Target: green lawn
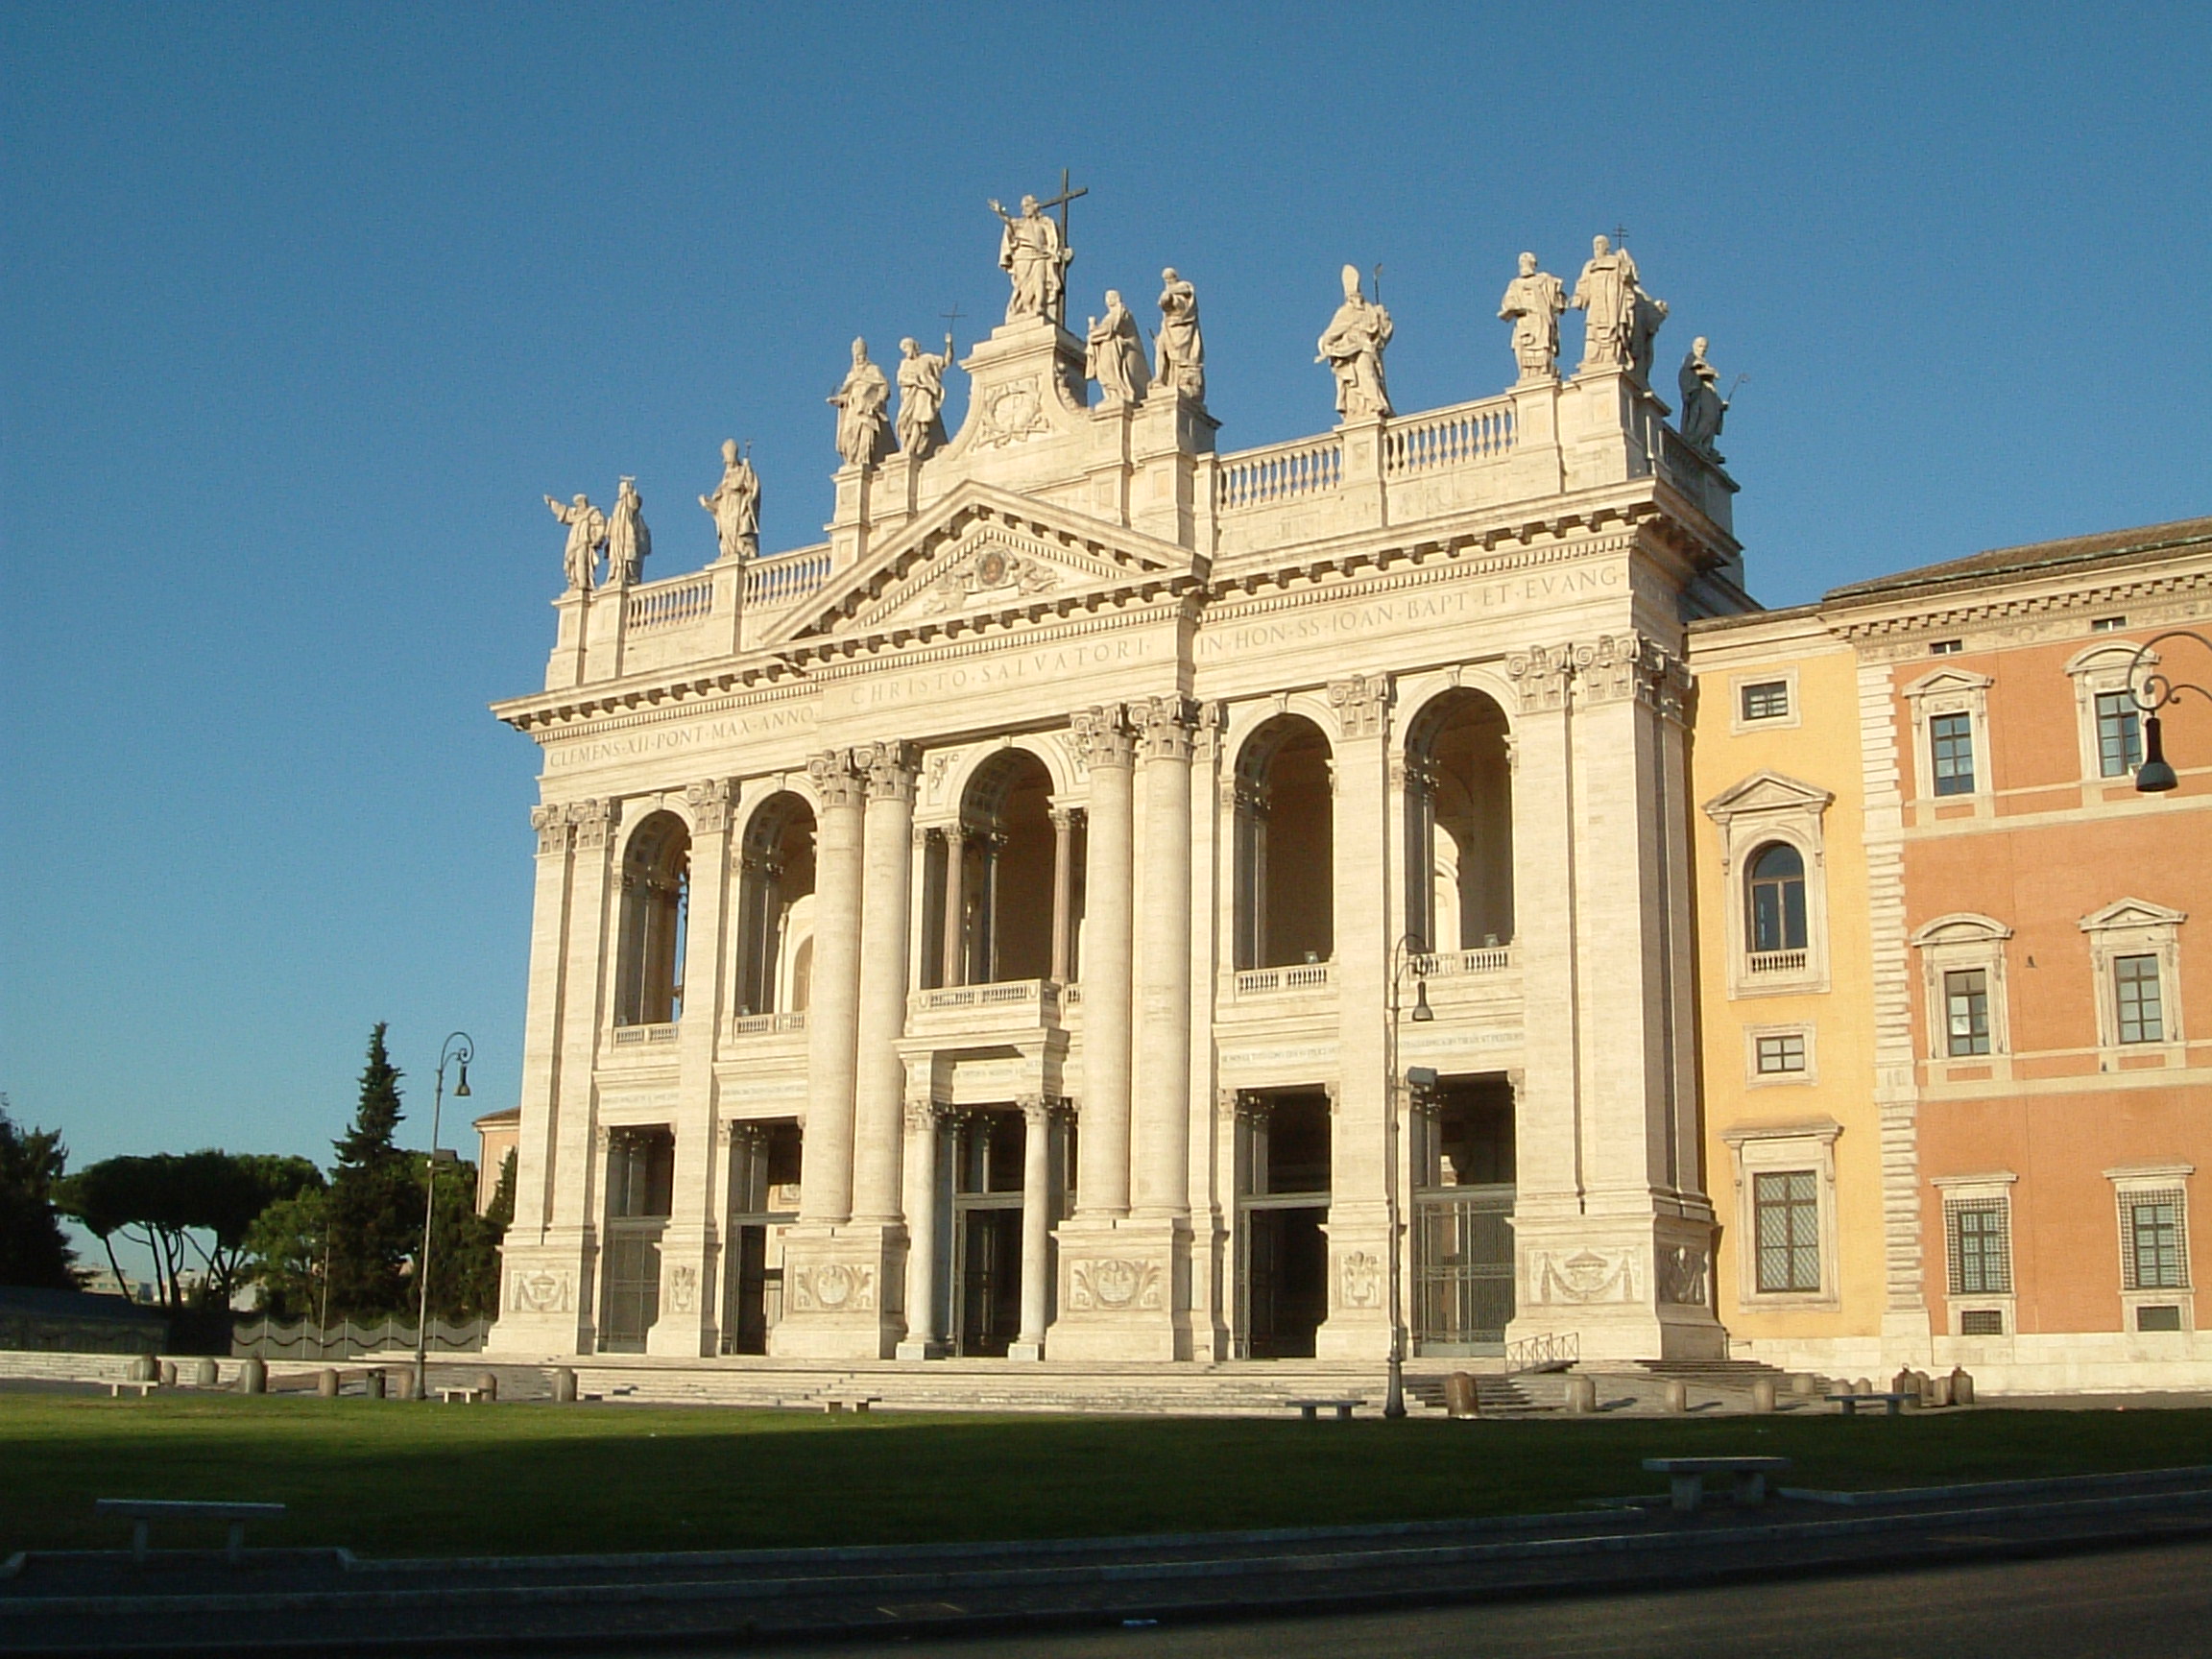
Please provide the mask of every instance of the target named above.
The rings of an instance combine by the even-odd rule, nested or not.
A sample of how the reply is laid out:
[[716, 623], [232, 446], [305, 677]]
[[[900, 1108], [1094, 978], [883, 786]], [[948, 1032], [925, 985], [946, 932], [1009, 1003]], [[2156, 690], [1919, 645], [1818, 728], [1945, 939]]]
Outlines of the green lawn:
[[1583, 1498], [1659, 1489], [1637, 1460], [1660, 1454], [1758, 1452], [1793, 1456], [1792, 1482], [1852, 1488], [2212, 1463], [2212, 1411], [2073, 1412], [1984, 1410], [1892, 1419], [1791, 1418], [1313, 1425], [1286, 1421], [876, 1415], [861, 1418], [703, 1409], [524, 1405], [467, 1407], [366, 1401], [221, 1397], [125, 1400], [0, 1395], [0, 1555], [20, 1548], [121, 1547], [126, 1527], [93, 1518], [93, 1499], [105, 1496], [281, 1500], [292, 1507], [286, 1523], [255, 1531], [255, 1543], [345, 1545], [373, 1555], [641, 1551], [1084, 1535], [1421, 1519], [1569, 1508]]

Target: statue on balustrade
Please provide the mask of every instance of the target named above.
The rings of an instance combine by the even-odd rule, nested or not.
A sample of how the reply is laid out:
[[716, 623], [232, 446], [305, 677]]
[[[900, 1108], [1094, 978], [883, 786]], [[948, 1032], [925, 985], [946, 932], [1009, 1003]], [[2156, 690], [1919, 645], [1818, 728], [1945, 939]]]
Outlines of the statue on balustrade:
[[1005, 319], [1009, 325], [1026, 318], [1056, 322], [1060, 316], [1066, 271], [1073, 253], [1064, 244], [1059, 225], [1041, 209], [1034, 196], [1023, 195], [1019, 217], [1008, 215], [998, 201], [991, 200], [990, 206], [1003, 222], [999, 264], [1010, 276], [1012, 289]]
[[1629, 352], [1631, 373], [1648, 389], [1654, 357], [1656, 332], [1671, 313], [1667, 302], [1654, 299], [1639, 287], [1636, 291], [1630, 328]]
[[642, 500], [635, 487], [635, 477], [625, 475], [619, 482], [617, 498], [608, 523], [607, 541], [608, 558], [607, 582], [616, 586], [641, 581], [643, 561], [651, 554], [651, 535], [642, 517]]
[[944, 354], [923, 353], [912, 337], [901, 339], [902, 359], [897, 372], [900, 403], [896, 428], [900, 448], [917, 462], [945, 446], [948, 440], [941, 413], [945, 398], [943, 377], [951, 358], [951, 340], [948, 335]]
[[608, 526], [605, 515], [589, 501], [587, 494], [577, 493], [571, 505], [565, 507], [549, 494], [542, 497], [556, 518], [568, 527], [564, 558], [569, 589], [589, 591], [593, 586], [599, 551], [607, 540]]
[[1383, 370], [1383, 352], [1394, 332], [1389, 315], [1380, 303], [1367, 301], [1361, 293], [1358, 269], [1346, 264], [1341, 271], [1343, 301], [1319, 340], [1315, 361], [1330, 364], [1336, 380], [1336, 410], [1341, 420], [1348, 421], [1391, 415]]
[[1163, 318], [1157, 337], [1157, 382], [1203, 404], [1205, 392], [1204, 356], [1194, 287], [1171, 267], [1163, 271], [1163, 290], [1158, 302]]
[[741, 455], [737, 442], [732, 438], [723, 444], [724, 473], [713, 494], [699, 496], [700, 505], [714, 517], [721, 559], [729, 561], [757, 556], [760, 493], [759, 480], [747, 456]]
[[1151, 383], [1144, 349], [1136, 323], [1118, 291], [1106, 292], [1106, 315], [1089, 320], [1085, 377], [1096, 380], [1107, 402], [1132, 404], [1142, 401]]
[[1606, 236], [1594, 237], [1593, 256], [1584, 266], [1568, 305], [1586, 314], [1585, 349], [1580, 368], [1628, 370], [1639, 290], [1637, 267], [1625, 249], [1612, 250]]
[[853, 341], [853, 363], [844, 382], [826, 401], [837, 408], [836, 447], [846, 465], [864, 468], [878, 465], [889, 451], [889, 384], [881, 370], [868, 359], [864, 338]]
[[1689, 445], [1718, 463], [1724, 461], [1715, 446], [1730, 403], [1718, 393], [1718, 373], [1705, 358], [1709, 340], [1697, 336], [1678, 373], [1678, 388], [1682, 401], [1680, 420], [1681, 435]]
[[1558, 318], [1566, 307], [1565, 286], [1558, 276], [1540, 271], [1535, 253], [1526, 251], [1519, 255], [1519, 275], [1507, 285], [1498, 316], [1513, 323], [1511, 343], [1522, 382], [1555, 378], [1558, 350]]

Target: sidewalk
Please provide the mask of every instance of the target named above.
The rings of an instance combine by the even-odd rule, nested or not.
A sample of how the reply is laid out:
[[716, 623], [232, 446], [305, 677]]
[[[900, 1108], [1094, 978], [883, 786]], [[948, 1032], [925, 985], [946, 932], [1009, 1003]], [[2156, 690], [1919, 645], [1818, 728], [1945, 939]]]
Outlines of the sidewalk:
[[1546, 1595], [1574, 1595], [2097, 1549], [2212, 1535], [2212, 1468], [1874, 1494], [1795, 1493], [1745, 1511], [1720, 1501], [1689, 1517], [1646, 1504], [1492, 1521], [1012, 1544], [477, 1560], [362, 1561], [342, 1551], [249, 1551], [247, 1566], [228, 1570], [217, 1551], [175, 1551], [133, 1569], [128, 1551], [29, 1553], [0, 1569], [0, 1653], [255, 1653], [560, 1647], [583, 1643], [722, 1640], [772, 1643], [1244, 1618]]

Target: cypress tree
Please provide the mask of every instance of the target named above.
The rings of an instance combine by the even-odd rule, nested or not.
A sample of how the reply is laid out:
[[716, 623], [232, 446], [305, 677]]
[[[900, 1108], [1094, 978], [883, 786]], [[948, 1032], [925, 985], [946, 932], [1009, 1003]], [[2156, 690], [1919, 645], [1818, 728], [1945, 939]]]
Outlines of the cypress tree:
[[403, 1118], [398, 1084], [402, 1073], [391, 1064], [385, 1045], [386, 1023], [377, 1022], [371, 1035], [355, 1117], [346, 1135], [334, 1143], [338, 1163], [330, 1186], [328, 1216], [328, 1299], [331, 1316], [363, 1320], [413, 1316], [415, 1297], [402, 1267], [419, 1249], [423, 1207], [420, 1159], [395, 1146], [393, 1134]]

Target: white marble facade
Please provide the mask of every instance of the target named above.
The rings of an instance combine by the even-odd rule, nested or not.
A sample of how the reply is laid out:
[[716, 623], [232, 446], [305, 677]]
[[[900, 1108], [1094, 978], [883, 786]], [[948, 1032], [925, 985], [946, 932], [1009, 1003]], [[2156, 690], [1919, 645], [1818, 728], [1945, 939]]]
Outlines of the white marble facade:
[[1166, 1362], [1299, 1354], [1382, 1359], [1400, 1323], [1413, 1352], [1481, 1354], [1572, 1337], [1584, 1359], [1722, 1355], [1707, 1272], [1715, 1221], [1698, 1157], [1682, 721], [1684, 620], [1743, 605], [1725, 474], [1678, 437], [1632, 365], [1520, 375], [1505, 394], [1418, 415], [1365, 414], [1308, 440], [1220, 455], [1195, 374], [1093, 400], [1083, 341], [1048, 316], [1020, 315], [971, 349], [966, 420], [943, 446], [840, 468], [827, 544], [763, 558], [736, 549], [693, 575], [564, 592], [546, 687], [496, 710], [543, 748], [517, 1193], [494, 1352], [926, 1359], [948, 1353]]

